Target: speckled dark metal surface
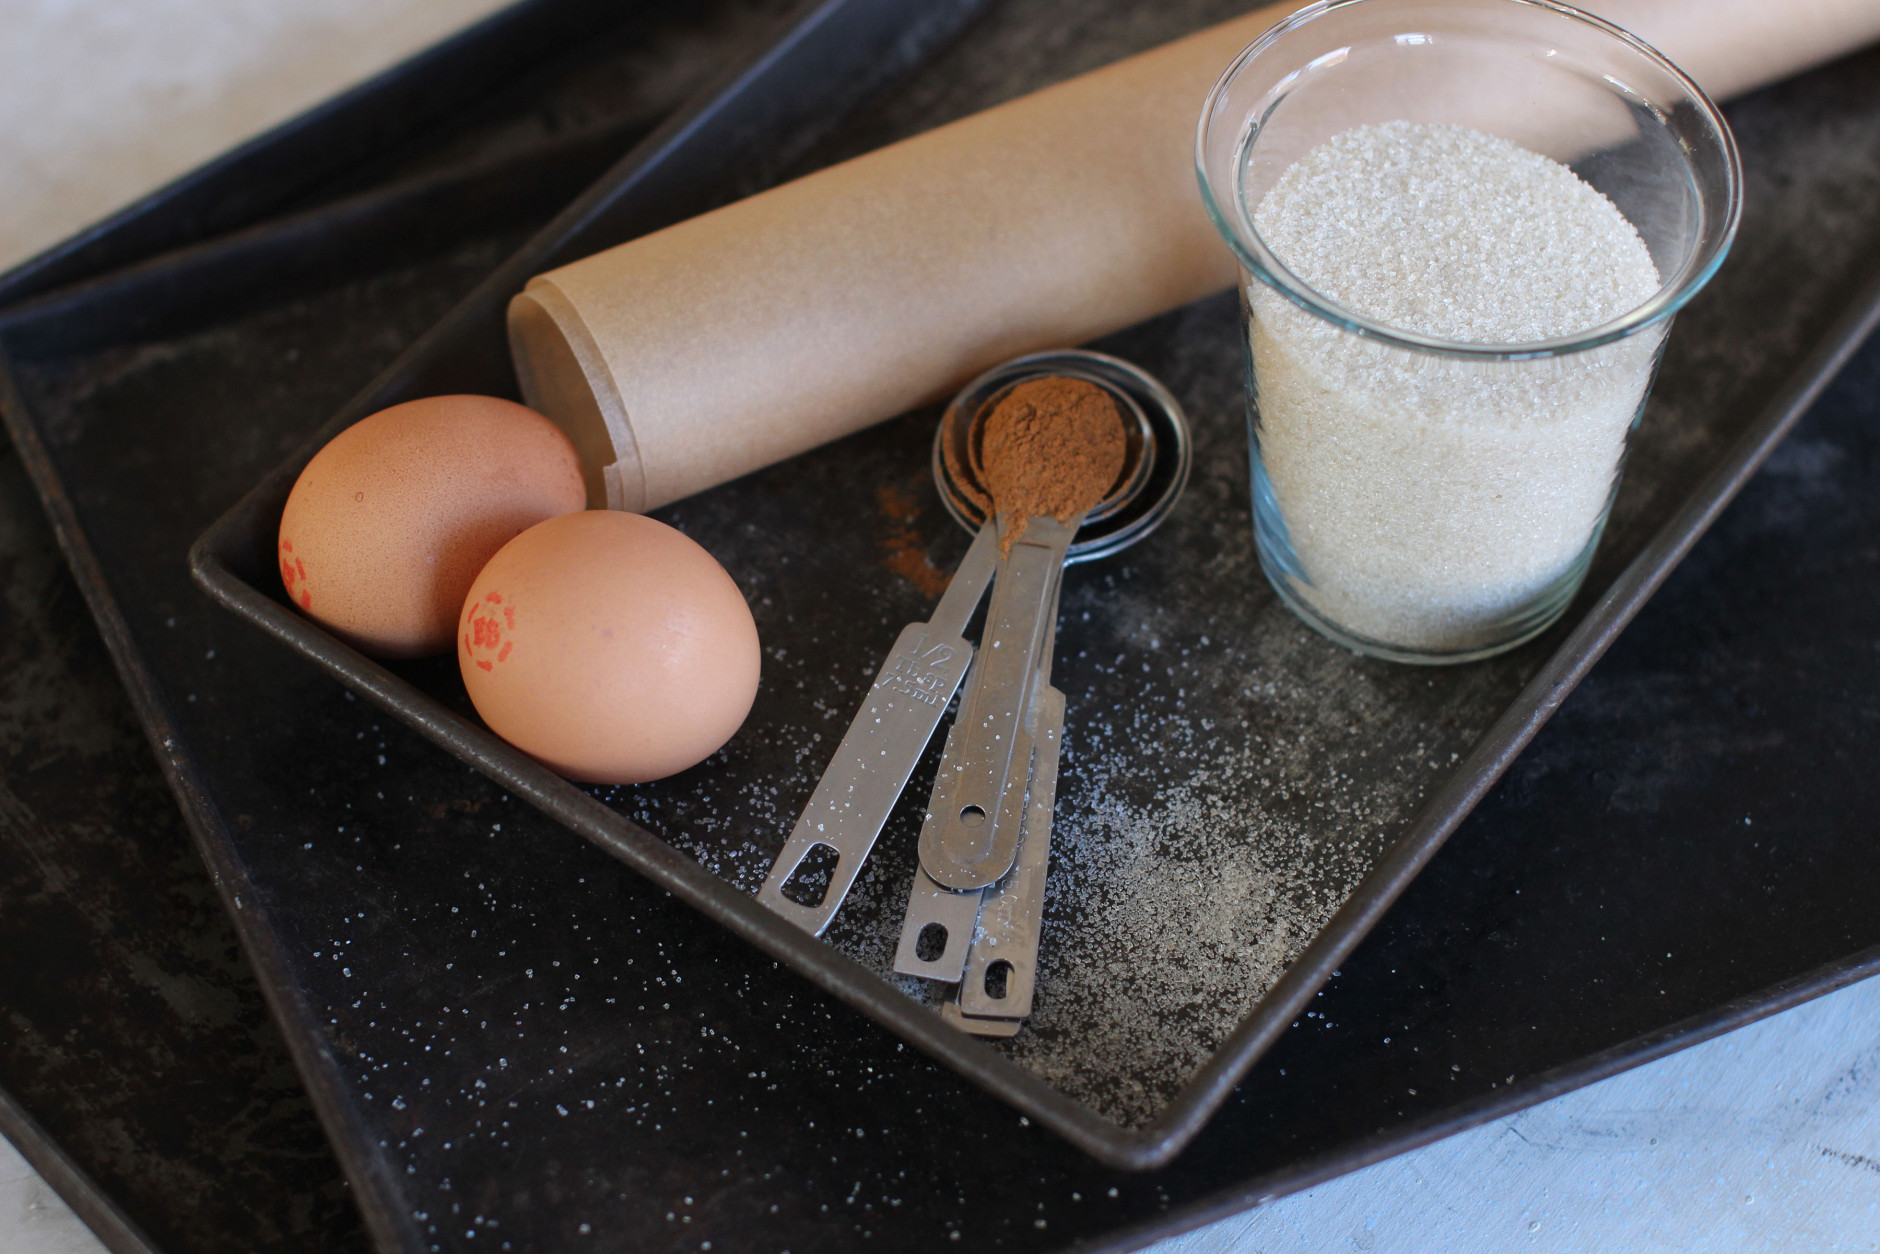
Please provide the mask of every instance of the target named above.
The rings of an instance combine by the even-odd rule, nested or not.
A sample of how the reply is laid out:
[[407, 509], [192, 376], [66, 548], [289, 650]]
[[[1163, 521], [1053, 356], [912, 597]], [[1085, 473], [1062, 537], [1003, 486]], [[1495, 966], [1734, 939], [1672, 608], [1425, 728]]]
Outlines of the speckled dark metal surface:
[[[1880, 929], [1867, 905], [1880, 875], [1867, 770], [1876, 747], [1876, 396], [1880, 357], [1869, 351], [1331, 985], [1175, 1167], [1145, 1178], [1106, 1173], [722, 933], [201, 602], [181, 569], [188, 538], [499, 255], [500, 235], [422, 266], [341, 284], [162, 342], [15, 362], [27, 402], [165, 710], [183, 733], [169, 755], [202, 783], [254, 886], [239, 908], [289, 956], [297, 1003], [320, 1026], [348, 1164], [406, 1207], [413, 1245], [671, 1249], [1050, 1248], [1108, 1239], [1186, 1207], [1239, 1203], [1521, 1102], [1776, 1003], [1729, 1004], [1829, 963], [1837, 969], [1794, 994], [1869, 968]], [[1810, 341], [1857, 276], [1860, 187], [1818, 177], [1872, 162], [1878, 125], [1858, 93], [1875, 79], [1872, 59], [1749, 102], [1735, 112], [1747, 139], [1772, 118], [1751, 207], [1769, 225], [1814, 227], [1761, 264], [1726, 273], [1757, 325], [1715, 327], [1735, 368], [1757, 383]], [[1147, 361], [1196, 320], [1228, 317], [1206, 305], [1130, 336], [1126, 350]], [[1666, 404], [1708, 405], [1699, 360], [1690, 393], [1666, 392]], [[164, 484], [170, 505], [152, 514], [150, 484]]]
[[[166, 1249], [364, 1249], [354, 1207], [229, 924], [16, 456], [8, 447], [0, 462], [0, 884], [0, 1085], [28, 1104], [43, 1128]], [[170, 1202], [192, 1198], [192, 1216]]]
[[[1356, 658], [1305, 631], [1255, 575], [1247, 536], [1238, 368], [1243, 352], [1230, 301], [1205, 302], [1124, 336], [1114, 346], [1160, 375], [1183, 401], [1195, 433], [1195, 491], [1139, 549], [1067, 575], [1056, 679], [1069, 703], [1037, 1003], [1023, 1033], [996, 1046], [967, 1039], [910, 1008], [932, 988], [888, 974], [926, 779], [920, 772], [823, 946], [781, 925], [751, 898], [886, 638], [921, 612], [963, 542], [941, 520], [926, 473], [927, 413], [699, 495], [662, 512], [723, 560], [750, 600], [767, 647], [767, 680], [741, 733], [701, 769], [636, 789], [576, 789], [479, 729], [450, 666], [390, 673], [342, 646], [285, 604], [273, 553], [281, 501], [316, 440], [278, 468], [203, 539], [197, 576], [218, 598], [451, 751], [908, 1040], [1113, 1165], [1158, 1166], [1186, 1142], [1249, 1064], [1309, 1003], [1322, 982], [1490, 783], [1662, 574], [1664, 557], [1693, 533], [1671, 521], [1742, 470], [1737, 446], [1760, 447], [1789, 409], [1772, 403], [1840, 309], [1871, 240], [1854, 228], [1822, 231], [1824, 207], [1880, 192], [1872, 146], [1822, 147], [1844, 121], [1871, 117], [1872, 101], [1859, 92], [1794, 108], [1762, 102], [1757, 229], [1745, 233], [1730, 277], [1678, 331], [1592, 578], [1562, 625], [1529, 648], [1465, 668], [1413, 669]], [[1005, 6], [811, 158], [818, 161], [993, 102], [1054, 72], [1034, 54], [1040, 28], [1058, 32], [1072, 64], [1087, 46], [1110, 56], [1216, 15], [1205, 4], [1160, 11], [1036, 1]], [[421, 394], [515, 388], [497, 363], [504, 303], [532, 272], [622, 239], [619, 224], [581, 212], [557, 221], [334, 424]], [[1749, 313], [1786, 331], [1728, 353]], [[634, 181], [615, 174], [595, 194], [620, 186], [620, 212], [635, 205]], [[723, 176], [694, 161], [697, 183]]]

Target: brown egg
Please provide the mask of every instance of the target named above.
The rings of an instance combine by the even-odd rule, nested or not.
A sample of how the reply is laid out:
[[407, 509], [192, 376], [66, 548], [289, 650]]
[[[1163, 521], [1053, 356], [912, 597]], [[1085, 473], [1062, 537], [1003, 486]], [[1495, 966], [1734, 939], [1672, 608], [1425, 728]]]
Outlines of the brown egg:
[[452, 395], [411, 401], [373, 414], [337, 435], [305, 466], [285, 506], [278, 538], [281, 579], [290, 598], [303, 612], [368, 654], [408, 658], [449, 650], [459, 612], [475, 575], [503, 544], [544, 519], [584, 508], [586, 493], [579, 459], [569, 439], [545, 417], [514, 402], [486, 396]]
[[751, 708], [759, 681], [759, 642], [752, 615], [735, 582], [708, 552], [677, 530], [641, 515], [597, 510], [559, 516], [531, 528], [504, 546], [477, 577], [463, 606], [457, 642], [460, 666], [470, 697], [492, 731], [565, 776], [597, 783], [634, 783], [668, 776], [703, 760], [733, 736]]

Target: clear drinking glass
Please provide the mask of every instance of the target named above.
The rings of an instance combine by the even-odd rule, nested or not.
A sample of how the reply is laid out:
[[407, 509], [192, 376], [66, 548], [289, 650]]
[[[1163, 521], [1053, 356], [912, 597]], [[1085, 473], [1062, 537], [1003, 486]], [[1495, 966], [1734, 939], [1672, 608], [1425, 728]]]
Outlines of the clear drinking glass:
[[[1208, 97], [1197, 136], [1197, 165], [1206, 206], [1241, 262], [1254, 523], [1262, 570], [1288, 606], [1323, 635], [1365, 653], [1405, 662], [1454, 663], [1486, 657], [1529, 641], [1559, 618], [1584, 578], [1619, 483], [1627, 439], [1639, 420], [1671, 319], [1720, 266], [1740, 218], [1740, 164], [1731, 134], [1714, 104], [1661, 54], [1605, 21], [1545, 0], [1336, 0], [1309, 7], [1271, 29], [1236, 58]], [[1253, 224], [1261, 200], [1290, 166], [1326, 140], [1357, 127], [1392, 122], [1460, 124], [1557, 160], [1607, 197], [1637, 231], [1661, 279], [1657, 292], [1622, 316], [1564, 338], [1522, 343], [1476, 343], [1425, 336], [1371, 319], [1310, 288], [1268, 245]]]

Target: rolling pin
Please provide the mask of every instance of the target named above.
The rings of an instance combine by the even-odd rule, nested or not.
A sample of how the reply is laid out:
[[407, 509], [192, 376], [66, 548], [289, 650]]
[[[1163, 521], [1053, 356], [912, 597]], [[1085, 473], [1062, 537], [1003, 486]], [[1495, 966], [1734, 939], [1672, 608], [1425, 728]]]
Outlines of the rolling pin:
[[[937, 399], [989, 365], [1024, 352], [1084, 342], [1233, 285], [1237, 265], [1203, 210], [1192, 164], [1195, 126], [1209, 88], [1241, 49], [1299, 5], [1271, 6], [532, 278], [508, 308], [510, 343], [525, 401], [563, 426], [583, 455], [592, 506], [648, 511]], [[1654, 44], [1717, 99], [1739, 94], [1880, 39], [1880, 0], [1598, 0], [1588, 8]]]

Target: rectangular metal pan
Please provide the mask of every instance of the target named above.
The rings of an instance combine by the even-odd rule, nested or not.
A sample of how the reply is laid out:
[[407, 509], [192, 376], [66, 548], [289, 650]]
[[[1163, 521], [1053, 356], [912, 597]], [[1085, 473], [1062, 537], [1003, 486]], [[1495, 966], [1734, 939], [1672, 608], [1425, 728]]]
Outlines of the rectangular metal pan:
[[[717, 1216], [744, 1234], [821, 1231], [805, 1248], [867, 1248], [879, 1240], [946, 1249], [948, 1230], [1021, 1248], [1123, 1249], [1536, 1101], [1872, 972], [1856, 915], [1875, 877], [1859, 855], [1862, 780], [1824, 763], [1812, 803], [1828, 817], [1788, 841], [1805, 856], [1703, 877], [1733, 791], [1761, 799], [1759, 832], [1810, 809], [1777, 780], [1677, 792], [1638, 750], [1686, 757], [1733, 722], [1728, 712], [1669, 732], [1597, 682], [1564, 732], [1556, 722], [1515, 775], [1323, 991], [1322, 1013], [1282, 1039], [1177, 1165], [1137, 1180], [1105, 1173], [1008, 1120], [741, 950], [712, 943], [716, 928], [552, 839], [554, 829], [408, 745], [396, 726], [354, 752], [366, 720], [240, 631], [223, 632], [179, 592], [182, 540], [263, 465], [314, 426], [321, 388], [350, 390], [387, 337], [414, 332], [414, 282], [448, 293], [483, 250], [467, 261], [418, 267], [416, 279], [344, 282], [331, 300], [253, 272], [259, 317], [231, 317], [211, 294], [187, 314], [200, 330], [91, 350], [43, 334], [24, 352], [32, 310], [4, 321], [5, 413], [257, 963], [382, 1246], [415, 1249], [441, 1241], [409, 1219], [463, 1188], [500, 1180], [503, 1220], [538, 1240], [571, 1240], [577, 1217], [658, 1246], [663, 1212], [737, 1173], [755, 1143], [775, 1166], [742, 1184], [793, 1213], [761, 1222], [746, 1193], [704, 1198], [695, 1237]], [[503, 965], [459, 932], [442, 953], [426, 937], [453, 919], [452, 869], [411, 864], [415, 849], [461, 841], [464, 867], [496, 867], [489, 808], [502, 820], [510, 896], [537, 921], [571, 912], [593, 934], [593, 881], [624, 903], [600, 950], [607, 961], [682, 967], [695, 1020], [752, 1045], [771, 1079], [765, 1109], [742, 1105], [743, 1058], [631, 1014], [581, 1029], [582, 1066], [719, 1084], [737, 1099], [689, 1109], [690, 1135], [631, 1133], [616, 1111], [585, 1133], [551, 1108], [528, 1112], [541, 1152], [471, 1167], [384, 1140], [449, 1124], [451, 1095], [413, 1087], [407, 1113], [374, 1104], [390, 1034], [488, 992], [449, 973], [450, 958]], [[1871, 61], [1832, 70], [1738, 108], [1737, 125], [1788, 155], [1761, 168], [1751, 208], [1795, 229], [1737, 279], [1733, 352], [1766, 355], [1732, 379], [1774, 384], [1815, 345], [1836, 346], [1832, 311], [1862, 304], [1848, 270], [1867, 243], [1835, 206], [1861, 202], [1848, 168], [1869, 159]], [[367, 911], [413, 914], [374, 929], [380, 967], [415, 970], [395, 1020], [369, 1037], [353, 984], [312, 958], [326, 934]], [[1716, 690], [1716, 667], [1774, 665], [1767, 637], [1746, 627], [1730, 648], [1698, 649], [1691, 676], [1663, 658], [1622, 656], [1616, 683]], [[418, 796], [409, 818], [371, 824], [405, 854], [332, 847], [332, 823], [367, 805], [387, 769]], [[78, 336], [84, 308], [109, 321], [145, 287], [102, 282], [68, 305], [66, 326]], [[1825, 713], [1846, 703], [1820, 662], [1773, 654]], [[896, 1191], [863, 1227], [817, 1227], [816, 1208], [865, 1220], [848, 1171]], [[1760, 592], [1714, 562], [1695, 577], [1700, 611]], [[1690, 835], [1672, 840], [1650, 814], [1608, 804], [1608, 793], [1650, 787]], [[1598, 950], [1571, 906], [1592, 898], [1613, 906]], [[1145, 359], [1203, 309], [1144, 330], [1131, 348]], [[134, 516], [149, 481], [177, 485], [170, 507], [141, 524]], [[656, 1172], [622, 1193], [604, 1179], [615, 1161]], [[1754, 763], [1787, 762], [1806, 746], [1757, 745]], [[1631, 650], [1688, 648], [1662, 626]], [[231, 391], [268, 380], [266, 413]], [[1787, 922], [1774, 936], [1743, 923], [1774, 910]], [[171, 268], [184, 288], [212, 248]], [[867, 1120], [866, 1153], [851, 1166], [852, 1128]], [[555, 1053], [545, 1041], [512, 1064], [535, 1067]], [[1577, 1001], [1560, 990], [1596, 986], [1610, 995]], [[843, 1155], [840, 1181], [812, 1168]], [[501, 988], [523, 975], [480, 966]], [[1862, 745], [1857, 713], [1841, 739]], [[316, 334], [346, 341], [323, 357]], [[546, 966], [552, 940], [527, 951]], [[1029, 1226], [1048, 1202], [1050, 1229]]]
[[[1055, 971], [1057, 1004], [1013, 1044], [995, 1048], [953, 1033], [885, 974], [882, 947], [893, 890], [850, 906], [851, 927], [825, 946], [778, 922], [749, 896], [813, 775], [787, 769], [823, 731], [809, 699], [761, 711], [713, 782], [696, 773], [670, 785], [608, 795], [562, 781], [485, 732], [465, 711], [449, 669], [394, 671], [367, 660], [292, 612], [274, 582], [273, 544], [281, 504], [301, 466], [323, 439], [372, 410], [416, 396], [463, 390], [515, 395], [501, 346], [503, 305], [530, 274], [621, 240], [722, 194], [724, 177], [750, 173], [741, 159], [703, 170], [681, 156], [695, 136], [675, 135], [664, 159], [615, 172], [525, 247], [202, 538], [194, 559], [198, 579], [211, 594], [440, 744], [811, 980], [1111, 1165], [1153, 1168], [1175, 1155], [1312, 998], [1597, 659], [1860, 337], [1865, 305], [1811, 356], [1732, 353], [1754, 308], [1727, 280], [1681, 326], [1589, 588], [1564, 625], [1533, 647], [1481, 665], [1430, 676], [1353, 659], [1300, 632], [1245, 575], [1245, 612], [1224, 611], [1209, 586], [1220, 570], [1246, 570], [1241, 507], [1224, 482], [1241, 459], [1221, 389], [1235, 379], [1231, 315], [1221, 301], [1188, 315], [1181, 328], [1121, 336], [1114, 346], [1164, 374], [1195, 415], [1206, 492], [1116, 573], [1067, 586], [1066, 659], [1115, 652], [1116, 665], [1067, 663], [1073, 722], [1109, 757], [1060, 803], [1062, 825], [1090, 833], [1066, 855], [1077, 887], [1059, 894], [1053, 942], [1087, 978], [1072, 988], [1065, 961]], [[869, 543], [840, 544], [887, 525], [873, 501], [843, 512], [845, 487], [888, 480], [918, 494], [924, 429], [916, 421], [812, 455], [782, 473], [757, 476], [665, 511], [729, 565], [759, 608], [760, 628], [800, 689], [852, 672], [879, 646], [879, 632], [843, 631], [838, 624], [918, 617], [917, 602], [889, 578], [867, 579]], [[1792, 290], [1786, 316], [1822, 323], [1821, 299], [1845, 273], [1846, 258]], [[1771, 221], [1746, 230], [1735, 272], [1754, 271], [1790, 242]], [[861, 146], [931, 121], [888, 108], [832, 149]], [[947, 101], [974, 106], [1058, 76], [1062, 67], [1030, 65], [1018, 76]], [[735, 822], [688, 823], [768, 784], [787, 798]], [[1132, 824], [1131, 866], [1119, 871], [1099, 836], [1120, 808]], [[925, 517], [916, 522], [929, 564], [944, 570], [960, 546]], [[1268, 751], [1217, 767], [1223, 719]], [[839, 586], [849, 578], [854, 594], [811, 603], [793, 588]], [[949, 65], [908, 90], [928, 111]], [[1196, 909], [1230, 892], [1255, 903], [1203, 916]], [[1217, 829], [1243, 819], [1247, 832], [1224, 843]], [[880, 881], [907, 869], [886, 856]], [[1133, 912], [1114, 908], [1118, 897], [1149, 903]], [[1209, 792], [1221, 773], [1243, 776]]]

